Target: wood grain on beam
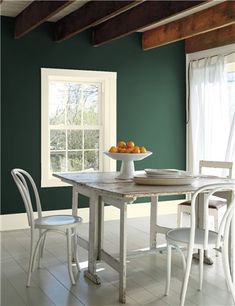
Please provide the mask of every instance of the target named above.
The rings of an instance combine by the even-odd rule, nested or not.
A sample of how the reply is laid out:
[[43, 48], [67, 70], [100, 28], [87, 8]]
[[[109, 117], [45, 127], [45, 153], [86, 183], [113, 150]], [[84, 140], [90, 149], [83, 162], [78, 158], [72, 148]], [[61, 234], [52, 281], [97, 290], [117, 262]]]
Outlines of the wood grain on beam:
[[156, 28], [148, 31], [144, 32], [142, 36], [142, 46], [144, 50], [146, 50], [191, 37], [196, 35], [214, 30], [235, 23], [235, 3], [232, 1], [227, 1], [189, 16]]
[[235, 24], [233, 24], [226, 27], [220, 28], [216, 30], [195, 36], [191, 38], [186, 39], [185, 44], [185, 49], [186, 53], [191, 53], [209, 49], [219, 47], [230, 44], [235, 43]]
[[206, 1], [145, 1], [145, 2], [136, 7], [117, 16], [108, 21], [101, 24], [94, 29], [93, 32], [92, 44], [95, 46], [101, 45], [105, 43], [113, 40], [127, 35], [137, 31], [143, 28], [151, 25], [159, 21], [183, 11], [199, 5]]
[[55, 41], [60, 42], [69, 38], [89, 28], [105, 21], [131, 8], [140, 4], [143, 0], [137, 1], [92, 1], [88, 2], [83, 6], [77, 10], [66, 16], [55, 24]]
[[62, 1], [50, 0], [52, 1], [35, 1], [33, 2], [29, 5], [17, 16], [16, 15], [15, 28], [15, 38], [19, 38], [21, 37], [41, 24], [67, 6], [71, 4], [74, 0], [70, 0]]

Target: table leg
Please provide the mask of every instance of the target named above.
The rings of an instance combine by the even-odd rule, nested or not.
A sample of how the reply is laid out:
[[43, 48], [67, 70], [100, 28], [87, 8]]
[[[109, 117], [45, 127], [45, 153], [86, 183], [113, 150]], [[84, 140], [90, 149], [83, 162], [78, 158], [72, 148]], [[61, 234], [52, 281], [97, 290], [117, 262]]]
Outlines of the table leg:
[[157, 235], [156, 231], [157, 217], [157, 213], [158, 197], [154, 196], [152, 197], [151, 198], [150, 218], [150, 249], [155, 249], [157, 244], [157, 239], [156, 235]]
[[[199, 194], [197, 198], [196, 206], [197, 224], [199, 228], [204, 228], [204, 205], [205, 201], [204, 199], [205, 195], [203, 194]], [[208, 252], [206, 250], [204, 253], [204, 264], [212, 265], [213, 264], [213, 260], [208, 256]], [[193, 258], [196, 260], [199, 260], [199, 252], [193, 254]]]
[[73, 187], [72, 192], [72, 215], [77, 216], [78, 200], [78, 191], [76, 187]]
[[[72, 214], [73, 216], [77, 216], [78, 200], [78, 191], [76, 187], [74, 186], [72, 190]], [[77, 236], [75, 230], [74, 230], [72, 238], [73, 247], [72, 250], [72, 262], [74, 263], [76, 262], [75, 258], [76, 254], [74, 254], [74, 253], [77, 248], [76, 249], [77, 240]]]
[[100, 279], [96, 273], [96, 260], [98, 252], [98, 215], [99, 197], [94, 191], [90, 198], [89, 219], [89, 236], [88, 257], [88, 270], [84, 271], [84, 275], [90, 280], [96, 284], [101, 284], [101, 283]]
[[101, 200], [101, 196], [99, 199], [98, 217], [98, 247], [97, 260], [101, 260], [101, 249], [103, 248], [103, 244], [104, 226], [104, 202]]
[[123, 202], [123, 206], [121, 206], [120, 211], [120, 262], [119, 281], [119, 300], [122, 304], [126, 302], [126, 266], [127, 246], [127, 204]]

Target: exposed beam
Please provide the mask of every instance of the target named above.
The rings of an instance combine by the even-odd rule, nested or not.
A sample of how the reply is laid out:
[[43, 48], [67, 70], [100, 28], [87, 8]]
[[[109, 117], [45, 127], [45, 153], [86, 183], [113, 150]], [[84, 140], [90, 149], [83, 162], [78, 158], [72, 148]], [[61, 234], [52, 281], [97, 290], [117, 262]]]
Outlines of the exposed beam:
[[105, 21], [133, 7], [138, 5], [144, 1], [140, 0], [138, 1], [90, 1], [77, 10], [71, 13], [60, 20], [55, 24], [55, 31], [54, 38], [55, 36], [55, 41], [60, 42], [69, 38], [89, 28]]
[[226, 27], [220, 28], [216, 30], [195, 36], [191, 38], [186, 39], [185, 44], [185, 49], [186, 53], [191, 53], [195, 52], [209, 49], [219, 47], [230, 44], [235, 43], [235, 24], [233, 24]]
[[234, 1], [227, 1], [217, 5], [196, 13], [192, 15], [170, 23], [156, 28], [148, 31], [144, 32], [142, 36], [142, 46], [144, 50], [146, 50], [191, 37], [196, 35], [214, 30], [235, 23], [235, 5]]
[[43, 1], [34, 1], [29, 5], [17, 16], [16, 15], [15, 26], [15, 38], [19, 38], [21, 37], [41, 24], [67, 6], [71, 4], [74, 0], [69, 0], [61, 1], [53, 0], [49, 1], [45, 0]]
[[145, 2], [134, 8], [119, 15], [115, 17], [110, 20], [103, 23], [94, 28], [92, 38], [92, 43], [94, 46], [98, 46], [113, 40], [127, 35], [142, 29], [155, 23], [163, 19], [176, 14], [185, 10], [189, 9], [198, 5], [206, 1], [145, 1]]

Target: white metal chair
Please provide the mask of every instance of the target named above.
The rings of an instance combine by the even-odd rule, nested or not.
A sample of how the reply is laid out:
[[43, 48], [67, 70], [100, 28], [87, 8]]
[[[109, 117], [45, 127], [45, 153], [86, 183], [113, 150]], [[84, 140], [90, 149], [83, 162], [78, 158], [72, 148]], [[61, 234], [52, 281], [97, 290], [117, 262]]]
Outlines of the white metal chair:
[[[210, 200], [209, 207], [209, 215], [214, 217], [214, 230], [218, 232], [219, 226], [219, 225], [226, 210], [226, 204], [227, 204], [225, 199], [216, 197]], [[215, 168], [228, 170], [228, 174], [227, 176], [228, 178], [232, 178], [232, 176], [233, 162], [215, 161], [211, 161], [201, 160], [199, 163], [199, 170], [200, 174], [203, 174], [203, 169], [206, 168]], [[177, 220], [177, 226], [180, 227], [182, 226], [182, 221], [184, 213], [185, 214], [190, 214], [191, 208], [191, 201], [184, 201], [178, 205]]]
[[[191, 203], [191, 212], [190, 216], [191, 222], [191, 227], [186, 228], [178, 228], [170, 230], [166, 233], [167, 247], [167, 278], [165, 295], [169, 294], [171, 271], [171, 249], [174, 247], [179, 250], [182, 256], [184, 269], [184, 278], [181, 291], [180, 304], [182, 306], [184, 305], [188, 283], [192, 260], [193, 250], [194, 248], [199, 249], [199, 288], [201, 291], [203, 278], [203, 259], [205, 250], [214, 248], [222, 252], [223, 263], [227, 285], [232, 295], [235, 304], [235, 290], [230, 273], [229, 260], [229, 237], [231, 222], [234, 215], [235, 207], [235, 184], [223, 183], [219, 184], [212, 184], [199, 188], [193, 195]], [[230, 202], [221, 222], [218, 233], [208, 229], [208, 212], [209, 200], [212, 195], [217, 192], [232, 192], [232, 202]], [[197, 201], [198, 197], [202, 192], [205, 198], [204, 213], [205, 218], [204, 229], [199, 229], [196, 225], [196, 206], [199, 201]], [[179, 247], [187, 247], [187, 264], [182, 251]]]
[[[27, 215], [30, 228], [31, 237], [30, 252], [30, 256], [26, 286], [29, 287], [30, 285], [31, 275], [34, 269], [35, 265], [36, 258], [38, 255], [38, 265], [40, 265], [40, 258], [42, 255], [43, 250], [47, 233], [52, 231], [61, 233], [67, 236], [67, 256], [68, 270], [71, 281], [74, 286], [75, 281], [72, 269], [72, 257], [71, 253], [72, 245], [71, 241], [72, 237], [76, 240], [77, 226], [83, 220], [79, 217], [70, 215], [66, 215], [42, 216], [42, 212], [40, 200], [38, 191], [35, 183], [30, 174], [25, 171], [21, 169], [13, 169], [11, 173], [20, 193], [24, 203]], [[77, 244], [78, 243], [74, 244], [75, 250], [74, 250], [76, 265], [79, 272], [79, 263], [77, 251]], [[38, 215], [38, 219], [34, 219], [33, 209], [32, 204], [32, 200], [35, 201]], [[36, 244], [35, 234], [36, 235], [35, 231], [37, 228], [39, 231], [39, 237]]]

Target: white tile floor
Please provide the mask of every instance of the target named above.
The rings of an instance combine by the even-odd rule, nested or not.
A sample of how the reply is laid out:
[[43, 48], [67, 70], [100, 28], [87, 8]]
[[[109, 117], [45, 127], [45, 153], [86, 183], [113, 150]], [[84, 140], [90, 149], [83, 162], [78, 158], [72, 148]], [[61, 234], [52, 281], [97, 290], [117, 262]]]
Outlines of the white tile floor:
[[[118, 301], [118, 274], [111, 268], [103, 262], [98, 264], [98, 273], [102, 281], [101, 286], [97, 286], [84, 278], [83, 273], [87, 266], [87, 251], [80, 248], [79, 252], [81, 265], [81, 271], [77, 276], [77, 284], [72, 287], [68, 276], [66, 262], [66, 242], [63, 236], [56, 234], [49, 235], [47, 241], [41, 269], [34, 271], [32, 279], [32, 285], [29, 289], [25, 287], [29, 250], [29, 230], [24, 230], [1, 232], [1, 305], [5, 306], [22, 305], [56, 305], [60, 306], [101, 305], [111, 306], [120, 305]], [[129, 260], [127, 264], [127, 305], [144, 305], [153, 306], [178, 305], [182, 274], [180, 255], [175, 252], [173, 258], [173, 274], [170, 293], [169, 297], [164, 297], [166, 254], [159, 253]], [[211, 253], [216, 263], [212, 266], [205, 266], [203, 288], [202, 292], [197, 291], [198, 268], [197, 264], [193, 262], [189, 287], [187, 293], [186, 305], [227, 305], [233, 305], [232, 299], [227, 290], [220, 258]], [[148, 243], [149, 220], [147, 217], [128, 219], [128, 250], [146, 248]], [[105, 249], [112, 253], [118, 253], [118, 239], [119, 221], [106, 221], [105, 226]], [[160, 223], [174, 226], [176, 215], [161, 216]], [[80, 231], [83, 236], [87, 236], [88, 223], [80, 225]], [[163, 243], [165, 238], [159, 237], [159, 243]]]

